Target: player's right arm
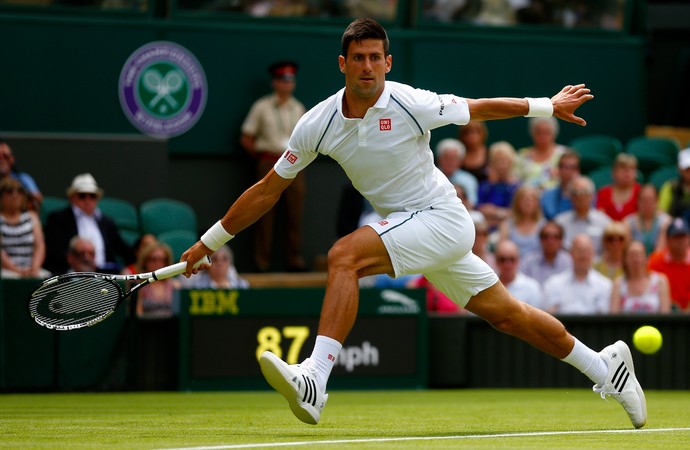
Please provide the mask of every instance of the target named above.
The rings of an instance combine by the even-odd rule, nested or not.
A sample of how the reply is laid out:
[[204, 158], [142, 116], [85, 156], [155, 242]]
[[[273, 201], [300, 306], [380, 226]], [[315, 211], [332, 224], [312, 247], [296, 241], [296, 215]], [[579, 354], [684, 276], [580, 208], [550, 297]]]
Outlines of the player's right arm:
[[249, 188], [235, 201], [221, 220], [221, 223], [228, 233], [234, 235], [243, 230], [255, 222], [273, 207], [278, 201], [284, 190], [290, 185], [293, 180], [284, 178], [277, 174], [272, 168], [267, 175], [261, 180]]
[[[283, 178], [272, 169], [264, 178], [249, 188], [231, 205], [224, 217], [220, 220], [220, 224], [229, 236], [226, 241], [255, 222], [273, 207], [278, 201], [282, 193], [291, 183], [292, 179]], [[180, 261], [189, 261], [185, 275], [196, 273], [197, 269], [193, 269], [192, 265], [206, 255], [211, 255], [214, 251], [200, 240], [183, 254]], [[206, 269], [207, 265], [202, 264], [198, 269]]]

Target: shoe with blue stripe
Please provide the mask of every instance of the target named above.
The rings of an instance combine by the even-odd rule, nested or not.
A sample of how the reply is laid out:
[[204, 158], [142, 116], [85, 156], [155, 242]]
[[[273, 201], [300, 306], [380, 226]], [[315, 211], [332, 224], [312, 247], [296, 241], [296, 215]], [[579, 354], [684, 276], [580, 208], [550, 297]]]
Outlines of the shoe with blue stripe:
[[319, 422], [321, 412], [327, 401], [328, 397], [317, 384], [313, 369], [303, 363], [301, 364], [289, 365], [271, 352], [266, 351], [261, 356], [259, 361], [262, 372], [268, 383], [278, 392], [286, 398], [293, 413], [298, 419], [306, 423], [315, 425]]
[[603, 385], [595, 384], [593, 390], [601, 395], [604, 399], [608, 396], [612, 397], [623, 406], [635, 428], [641, 428], [646, 424], [647, 412], [645, 395], [635, 375], [634, 367], [630, 350], [626, 343], [622, 341], [617, 342], [605, 348], [599, 353], [608, 365], [608, 375]]

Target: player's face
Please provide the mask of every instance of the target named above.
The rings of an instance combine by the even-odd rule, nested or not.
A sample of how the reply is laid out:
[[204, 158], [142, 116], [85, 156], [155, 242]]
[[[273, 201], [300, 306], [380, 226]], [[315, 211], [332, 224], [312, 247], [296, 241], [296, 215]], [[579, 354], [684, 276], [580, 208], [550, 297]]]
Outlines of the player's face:
[[382, 40], [372, 39], [366, 39], [359, 42], [353, 40], [349, 46], [347, 55], [339, 57], [340, 70], [345, 74], [346, 82], [346, 89], [352, 94], [363, 99], [377, 99], [384, 87], [386, 73], [390, 71], [392, 64], [392, 56], [384, 56], [384, 45]]

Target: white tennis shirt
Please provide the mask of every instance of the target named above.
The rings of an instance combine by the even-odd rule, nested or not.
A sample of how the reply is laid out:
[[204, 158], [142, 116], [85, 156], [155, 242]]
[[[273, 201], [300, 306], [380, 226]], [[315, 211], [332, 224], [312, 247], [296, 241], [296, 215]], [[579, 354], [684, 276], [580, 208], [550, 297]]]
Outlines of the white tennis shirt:
[[449, 124], [463, 125], [469, 123], [470, 115], [466, 99], [454, 95], [439, 94], [386, 80], [382, 94], [374, 106], [370, 108], [362, 119], [345, 118], [341, 109], [345, 87], [311, 109], [301, 118], [293, 132], [286, 151], [274, 167], [277, 174], [286, 179], [291, 179], [315, 159], [319, 153], [329, 156], [340, 164], [355, 187], [372, 205], [382, 218], [395, 211], [414, 211], [458, 202], [455, 189], [442, 172], [436, 168], [430, 145], [430, 130]]

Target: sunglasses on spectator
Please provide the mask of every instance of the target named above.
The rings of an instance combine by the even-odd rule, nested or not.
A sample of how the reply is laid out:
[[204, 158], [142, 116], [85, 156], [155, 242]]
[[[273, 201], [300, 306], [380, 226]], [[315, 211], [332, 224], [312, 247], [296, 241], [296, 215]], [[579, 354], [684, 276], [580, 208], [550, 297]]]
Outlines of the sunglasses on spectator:
[[12, 155], [8, 153], [0, 153], [0, 159], [6, 159], [8, 160], [12, 158]]
[[562, 235], [554, 233], [545, 233], [540, 235], [540, 239], [545, 240], [553, 239], [554, 240], [560, 240], [562, 239]]
[[514, 263], [517, 261], [517, 257], [513, 256], [500, 256], [496, 258], [496, 261], [499, 263], [508, 263], [506, 262]]
[[618, 235], [609, 235], [604, 237], [606, 243], [607, 242], [622, 242], [626, 239], [622, 236]]
[[81, 199], [87, 199], [87, 198], [91, 199], [95, 199], [98, 197], [97, 194], [93, 193], [78, 193], [77, 196]]
[[7, 188], [2, 190], [3, 193], [12, 194], [23, 194], [24, 192], [25, 191], [21, 188]]
[[586, 196], [591, 195], [594, 193], [592, 191], [585, 189], [579, 189], [577, 190], [573, 190], [571, 191], [571, 195], [575, 197], [582, 196]]

